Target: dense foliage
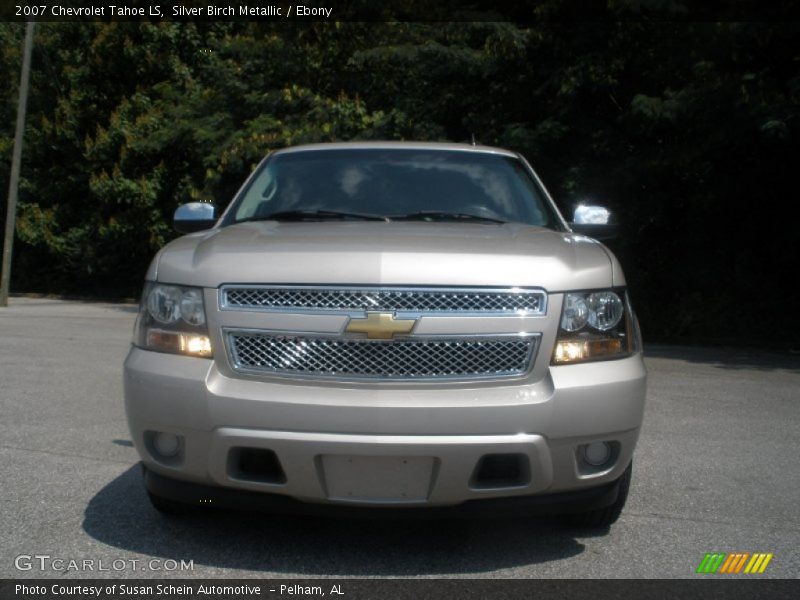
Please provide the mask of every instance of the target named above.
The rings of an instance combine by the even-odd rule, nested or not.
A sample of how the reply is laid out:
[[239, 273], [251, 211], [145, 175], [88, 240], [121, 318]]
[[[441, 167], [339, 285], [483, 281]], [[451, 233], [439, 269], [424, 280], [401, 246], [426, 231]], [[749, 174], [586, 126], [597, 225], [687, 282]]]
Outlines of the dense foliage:
[[[362, 139], [470, 140], [519, 150], [535, 165], [566, 214], [580, 200], [593, 199], [612, 207], [622, 220], [624, 237], [610, 244], [622, 260], [647, 338], [791, 342], [797, 320], [784, 317], [797, 243], [790, 211], [798, 160], [798, 103], [800, 99], [800, 26], [776, 23], [684, 23], [665, 20], [598, 20], [579, 22], [545, 18], [527, 23], [319, 23], [296, 25], [261, 23], [41, 23], [37, 29], [22, 174], [12, 290], [120, 297], [137, 295], [149, 258], [174, 235], [168, 225], [176, 205], [194, 199], [212, 199], [223, 206], [263, 154], [300, 142]], [[0, 79], [15, 83], [0, 90], [0, 222], [5, 218], [5, 196], [12, 144], [23, 25], [4, 23], [0, 25]]]

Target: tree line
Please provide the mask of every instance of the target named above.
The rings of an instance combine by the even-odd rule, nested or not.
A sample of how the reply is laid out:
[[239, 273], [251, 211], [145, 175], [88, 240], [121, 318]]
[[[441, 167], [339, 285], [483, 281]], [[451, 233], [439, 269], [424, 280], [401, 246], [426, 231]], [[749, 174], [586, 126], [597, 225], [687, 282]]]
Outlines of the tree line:
[[[12, 290], [108, 297], [136, 297], [150, 257], [176, 234], [169, 228], [173, 211], [181, 203], [204, 198], [224, 206], [260, 159], [274, 149], [306, 142], [373, 139], [477, 141], [521, 151], [537, 169], [567, 216], [580, 200], [607, 204], [621, 221], [622, 237], [609, 244], [621, 259], [647, 340], [792, 344], [799, 329], [786, 304], [796, 265], [798, 237], [792, 222], [798, 163], [798, 105], [800, 101], [800, 27], [797, 23], [605, 19], [587, 20], [547, 19], [525, 21], [256, 23], [248, 22], [165, 23], [111, 22], [39, 23], [36, 34], [20, 194]], [[0, 189], [7, 190], [24, 25], [0, 22], [0, 79], [13, 83], [0, 89]], [[0, 221], [6, 217], [3, 194]]]

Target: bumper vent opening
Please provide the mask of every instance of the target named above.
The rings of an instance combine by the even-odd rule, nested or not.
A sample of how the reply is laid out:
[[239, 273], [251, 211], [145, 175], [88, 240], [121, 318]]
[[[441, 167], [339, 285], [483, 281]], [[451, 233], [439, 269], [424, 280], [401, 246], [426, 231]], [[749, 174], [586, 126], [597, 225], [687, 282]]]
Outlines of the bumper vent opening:
[[231, 448], [228, 463], [230, 476], [236, 479], [271, 484], [284, 484], [287, 480], [279, 460], [274, 451], [268, 449], [250, 448]]
[[530, 469], [528, 457], [523, 454], [489, 454], [483, 456], [477, 464], [470, 486], [475, 489], [484, 489], [527, 486], [530, 482]]

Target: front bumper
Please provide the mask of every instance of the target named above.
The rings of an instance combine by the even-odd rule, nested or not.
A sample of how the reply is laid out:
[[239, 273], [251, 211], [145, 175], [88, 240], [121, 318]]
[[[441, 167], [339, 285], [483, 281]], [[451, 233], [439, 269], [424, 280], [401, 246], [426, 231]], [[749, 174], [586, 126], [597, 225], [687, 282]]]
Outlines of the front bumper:
[[432, 518], [543, 516], [552, 516], [585, 512], [604, 508], [616, 502], [620, 489], [620, 479], [594, 487], [566, 492], [470, 500], [454, 506], [439, 506], [399, 507], [383, 505], [369, 507], [327, 503], [306, 503], [286, 495], [251, 491], [228, 487], [212, 486], [169, 478], [145, 468], [144, 473], [145, 487], [152, 495], [187, 504], [208, 507], [266, 512], [293, 515], [309, 515], [329, 517]]
[[[441, 507], [494, 498], [523, 498], [585, 491], [591, 495], [618, 480], [631, 460], [643, 415], [646, 376], [641, 355], [618, 360], [550, 368], [544, 378], [534, 383], [469, 388], [450, 386], [409, 386], [405, 387], [301, 385], [228, 377], [212, 361], [132, 349], [125, 364], [126, 410], [132, 437], [152, 480], [182, 482], [195, 491], [183, 500], [205, 504], [208, 489], [260, 492], [266, 504], [276, 495], [308, 503], [390, 508]], [[231, 459], [241, 448], [273, 451], [285, 475], [279, 482], [243, 476]], [[524, 468], [519, 478], [490, 485], [475, 482], [476, 471], [486, 456], [517, 456]], [[594, 441], [611, 441], [615, 450], [611, 461], [599, 469], [582, 464], [579, 447]], [[161, 458], [148, 440], [154, 431], [182, 436], [181, 455], [170, 459]], [[147, 483], [153, 492], [171, 498], [165, 487]], [[615, 492], [596, 496], [603, 501], [616, 498]]]

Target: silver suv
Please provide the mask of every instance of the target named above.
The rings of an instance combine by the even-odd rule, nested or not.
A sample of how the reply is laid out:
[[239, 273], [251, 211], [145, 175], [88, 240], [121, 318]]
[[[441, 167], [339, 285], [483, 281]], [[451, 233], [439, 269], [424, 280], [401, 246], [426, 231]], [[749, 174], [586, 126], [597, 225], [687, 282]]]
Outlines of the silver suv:
[[562, 514], [583, 526], [607, 526], [617, 519], [628, 495], [633, 453], [642, 422], [646, 382], [639, 332], [618, 260], [597, 238], [612, 233], [607, 209], [579, 206], [574, 224], [565, 222], [535, 172], [520, 155], [501, 149], [467, 145], [381, 142], [299, 146], [275, 152], [262, 161], [218, 219], [213, 204], [193, 203], [177, 208], [174, 224], [184, 235], [162, 248], [149, 267], [132, 347], [125, 363], [125, 405], [132, 437], [144, 465], [146, 487], [155, 508], [170, 514], [194, 506], [238, 506], [287, 512], [349, 513], [358, 508], [391, 513], [441, 512], [450, 515], [482, 513]]

